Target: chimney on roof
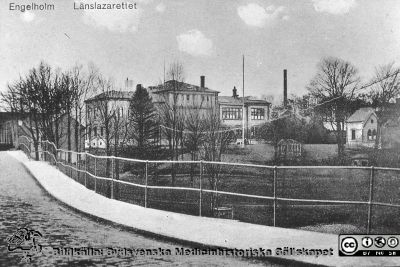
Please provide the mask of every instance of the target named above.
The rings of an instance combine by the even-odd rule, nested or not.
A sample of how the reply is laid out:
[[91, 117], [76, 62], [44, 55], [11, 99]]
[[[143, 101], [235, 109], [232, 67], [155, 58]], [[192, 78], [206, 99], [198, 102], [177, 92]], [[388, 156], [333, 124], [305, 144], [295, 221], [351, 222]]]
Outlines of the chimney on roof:
[[283, 71], [284, 87], [283, 98], [284, 96], [284, 103], [283, 103], [285, 108], [286, 108], [288, 103], [287, 102], [287, 71], [285, 68]]
[[235, 86], [234, 87], [232, 91], [233, 91], [233, 97], [236, 98], [238, 97], [237, 90]]
[[205, 76], [200, 76], [200, 87], [203, 88], [205, 87]]
[[133, 88], [133, 80], [129, 80], [128, 76], [125, 81], [125, 90], [129, 90]]

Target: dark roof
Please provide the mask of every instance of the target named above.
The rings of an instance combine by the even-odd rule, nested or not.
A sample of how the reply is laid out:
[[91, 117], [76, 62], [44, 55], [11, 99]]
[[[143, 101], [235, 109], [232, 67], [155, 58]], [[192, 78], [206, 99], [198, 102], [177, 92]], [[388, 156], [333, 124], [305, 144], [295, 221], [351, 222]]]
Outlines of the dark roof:
[[104, 92], [94, 96], [95, 97], [90, 98], [85, 100], [85, 102], [89, 102], [99, 100], [114, 99], [127, 100], [131, 99], [134, 94], [134, 91], [118, 91], [112, 90], [110, 91]]
[[172, 91], [176, 90], [177, 91], [197, 92], [214, 93], [219, 93], [219, 91], [217, 91], [210, 89], [206, 87], [201, 87], [196, 85], [188, 84], [188, 83], [171, 80], [165, 82], [165, 84], [163, 84], [156, 86], [152, 86], [148, 88], [153, 92], [151, 93], [158, 93]]
[[[243, 99], [242, 97], [224, 96], [220, 96], [218, 97], [218, 101], [220, 104], [231, 105], [243, 105]], [[249, 97], [245, 97], [244, 99], [245, 105], [270, 105], [271, 103], [267, 101], [263, 100], [261, 100], [253, 99]]]
[[361, 108], [356, 111], [348, 118], [347, 122], [363, 122], [369, 118], [371, 114], [375, 114], [374, 109], [370, 107], [364, 107], [366, 108]]

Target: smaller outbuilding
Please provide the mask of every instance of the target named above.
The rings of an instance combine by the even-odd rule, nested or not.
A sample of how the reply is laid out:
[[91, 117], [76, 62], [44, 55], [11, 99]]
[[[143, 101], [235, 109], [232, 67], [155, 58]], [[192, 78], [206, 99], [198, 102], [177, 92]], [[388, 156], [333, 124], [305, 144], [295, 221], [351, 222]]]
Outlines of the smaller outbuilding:
[[347, 144], [350, 146], [361, 146], [372, 147], [375, 145], [377, 134], [377, 116], [373, 108], [368, 107], [366, 108], [361, 108], [352, 114], [346, 122], [346, 128]]
[[355, 166], [369, 166], [370, 164], [369, 156], [366, 154], [357, 154], [351, 157], [352, 165]]
[[299, 159], [302, 155], [303, 151], [302, 147], [302, 143], [292, 139], [282, 139], [278, 142], [277, 149], [278, 149], [277, 154], [279, 159], [288, 160], [292, 160]]

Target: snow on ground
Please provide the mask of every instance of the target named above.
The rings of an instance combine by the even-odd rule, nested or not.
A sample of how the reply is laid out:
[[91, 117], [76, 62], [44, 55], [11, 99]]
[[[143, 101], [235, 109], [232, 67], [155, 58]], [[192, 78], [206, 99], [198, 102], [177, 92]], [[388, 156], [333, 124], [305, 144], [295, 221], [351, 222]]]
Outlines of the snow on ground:
[[260, 248], [270, 249], [274, 252], [276, 248], [289, 247], [315, 249], [333, 249], [333, 256], [283, 256], [287, 259], [322, 265], [369, 266], [387, 265], [400, 266], [400, 259], [372, 257], [365, 258], [353, 257], [338, 257], [338, 235], [258, 225], [223, 219], [192, 216], [147, 208], [110, 199], [97, 194], [71, 179], [54, 167], [45, 162], [30, 161], [21, 151], [10, 151], [9, 154], [24, 164], [25, 166], [43, 187], [47, 192], [60, 201], [85, 213], [139, 230], [153, 233], [158, 235], [216, 247], [235, 248], [241, 249]]

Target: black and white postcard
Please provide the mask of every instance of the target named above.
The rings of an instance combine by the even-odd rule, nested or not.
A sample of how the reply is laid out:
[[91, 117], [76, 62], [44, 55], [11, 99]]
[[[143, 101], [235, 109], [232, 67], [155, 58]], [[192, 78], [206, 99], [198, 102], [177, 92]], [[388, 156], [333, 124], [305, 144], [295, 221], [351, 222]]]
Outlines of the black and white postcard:
[[400, 1], [387, 0], [77, 0], [2, 0], [0, 4], [0, 266], [400, 266]]

